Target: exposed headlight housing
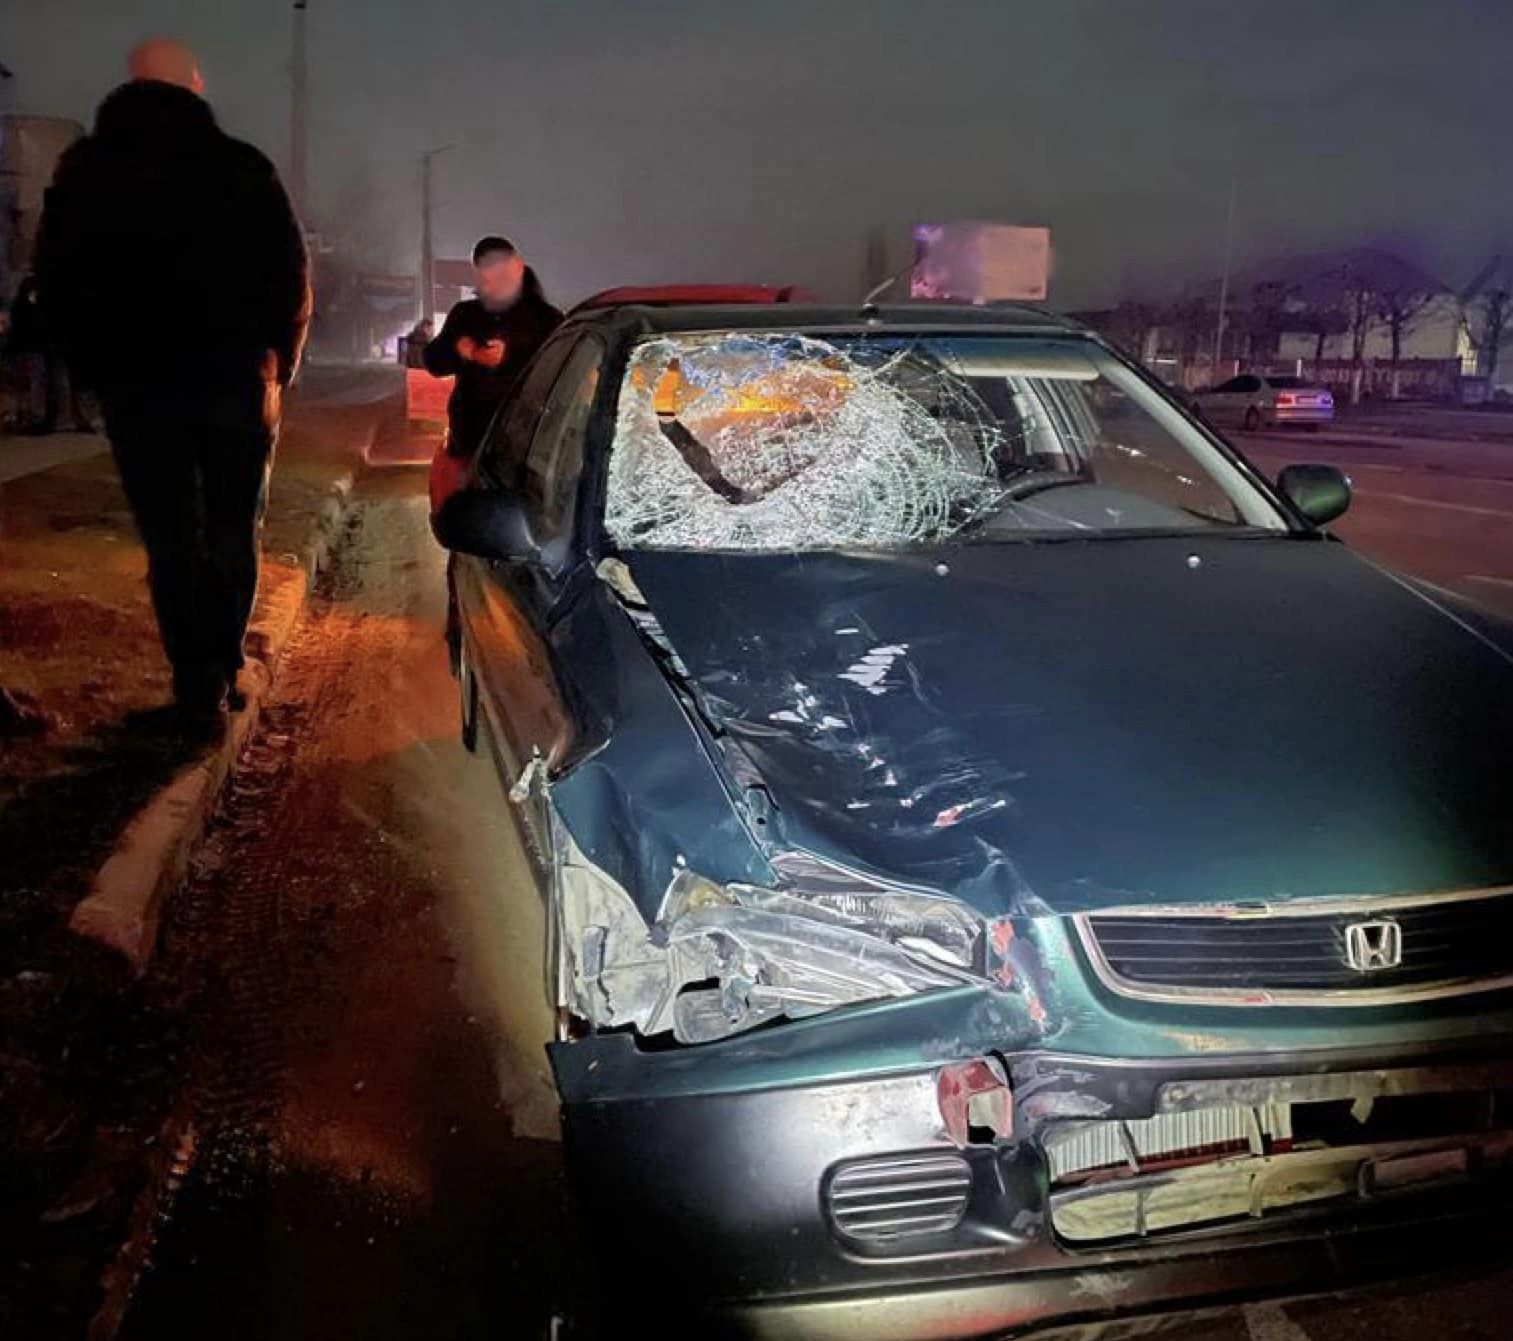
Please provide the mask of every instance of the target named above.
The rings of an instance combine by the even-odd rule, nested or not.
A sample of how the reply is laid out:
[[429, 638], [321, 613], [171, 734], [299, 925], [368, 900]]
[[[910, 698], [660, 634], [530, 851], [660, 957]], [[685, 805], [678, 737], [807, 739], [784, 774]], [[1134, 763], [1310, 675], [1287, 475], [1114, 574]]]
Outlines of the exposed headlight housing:
[[778, 1017], [797, 1018], [849, 1004], [955, 986], [982, 976], [984, 930], [981, 918], [956, 901], [942, 896], [883, 887], [852, 877], [848, 889], [838, 880], [819, 882], [820, 888], [763, 888], [738, 884], [720, 885], [685, 869], [672, 880], [655, 933], [675, 956], [682, 985], [673, 1002], [673, 1033], [682, 1042], [710, 1041]]
[[908, 949], [957, 967], [981, 973], [986, 957], [985, 925], [979, 914], [956, 899], [930, 891], [885, 884], [802, 851], [777, 853], [771, 860], [786, 886], [809, 906], [853, 925], [869, 928]]
[[713, 1041], [778, 1018], [799, 1018], [847, 1005], [983, 982], [987, 928], [976, 912], [943, 895], [882, 885], [805, 855], [785, 855], [773, 862], [783, 883], [775, 888], [714, 881], [687, 867], [679, 868], [668, 885], [655, 924], [648, 925], [625, 890], [580, 850], [564, 826], [555, 825], [555, 902], [558, 1003], [599, 1028], [632, 1027], [645, 1036], [670, 1032], [684, 1044]]

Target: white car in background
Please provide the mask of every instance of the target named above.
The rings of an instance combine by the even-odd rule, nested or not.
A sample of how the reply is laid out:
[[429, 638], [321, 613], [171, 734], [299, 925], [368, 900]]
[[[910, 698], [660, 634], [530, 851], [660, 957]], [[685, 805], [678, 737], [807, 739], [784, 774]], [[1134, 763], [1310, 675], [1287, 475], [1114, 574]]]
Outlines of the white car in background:
[[1209, 390], [1197, 393], [1193, 401], [1193, 409], [1214, 426], [1238, 427], [1246, 431], [1256, 431], [1264, 427], [1295, 425], [1310, 427], [1332, 422], [1334, 415], [1334, 400], [1330, 391], [1296, 376], [1247, 373], [1239, 375]]

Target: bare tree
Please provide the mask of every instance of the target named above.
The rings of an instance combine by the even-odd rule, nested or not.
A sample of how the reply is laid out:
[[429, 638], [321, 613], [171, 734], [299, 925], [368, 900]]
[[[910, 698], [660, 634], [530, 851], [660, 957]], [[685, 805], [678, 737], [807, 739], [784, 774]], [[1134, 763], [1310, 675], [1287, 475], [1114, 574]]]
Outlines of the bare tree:
[[[1364, 388], [1366, 355], [1370, 334], [1383, 320], [1392, 325], [1388, 310], [1398, 313], [1394, 358], [1400, 358], [1402, 337], [1411, 318], [1441, 286], [1412, 263], [1393, 253], [1374, 247], [1359, 247], [1306, 259], [1301, 268], [1300, 289], [1315, 313], [1336, 312], [1341, 330], [1349, 335], [1350, 364], [1349, 395], [1352, 405], [1361, 402]], [[1327, 328], [1323, 315], [1312, 328], [1318, 337], [1320, 355], [1325, 337], [1336, 332]]]
[[[1174, 304], [1162, 314], [1161, 324], [1171, 327], [1176, 337], [1178, 357], [1188, 377], [1204, 362], [1208, 362], [1212, 349], [1211, 341], [1215, 322], [1214, 310], [1202, 297], [1183, 300]], [[1210, 362], [1209, 373], [1211, 382], [1218, 379], [1218, 365]]]
[[1400, 397], [1401, 381], [1401, 361], [1403, 340], [1425, 308], [1437, 295], [1436, 290], [1426, 287], [1392, 288], [1377, 295], [1376, 318], [1387, 326], [1390, 338], [1390, 398], [1396, 400]]
[[1109, 315], [1105, 334], [1135, 360], [1144, 361], [1151, 332], [1160, 324], [1159, 315], [1154, 307], [1141, 301], [1125, 299]]
[[1350, 370], [1349, 397], [1351, 406], [1359, 405], [1363, 397], [1365, 350], [1368, 337], [1377, 319], [1378, 296], [1364, 275], [1352, 270], [1345, 277], [1345, 309], [1350, 339]]
[[1306, 333], [1314, 336], [1315, 344], [1312, 365], [1313, 376], [1319, 380], [1323, 380], [1322, 366], [1326, 344], [1329, 339], [1345, 333], [1348, 328], [1348, 321], [1344, 312], [1339, 308], [1328, 303], [1309, 304], [1294, 322]]
[[1287, 306], [1294, 293], [1288, 285], [1273, 281], [1263, 281], [1253, 286], [1249, 302], [1238, 324], [1243, 326], [1247, 347], [1247, 358], [1252, 363], [1269, 363], [1276, 359], [1282, 335], [1289, 329], [1295, 329], [1296, 321]]
[[1489, 397], [1494, 388], [1502, 340], [1513, 320], [1513, 292], [1503, 285], [1488, 289], [1479, 302], [1481, 317], [1481, 338], [1478, 343], [1478, 373], [1486, 379]]
[[1484, 308], [1483, 294], [1489, 289], [1507, 288], [1507, 284], [1503, 281], [1503, 261], [1501, 255], [1494, 254], [1464, 289], [1456, 295], [1460, 328], [1465, 338], [1477, 355], [1477, 369], [1479, 373], [1486, 356], [1483, 333], [1478, 330], [1477, 313]]

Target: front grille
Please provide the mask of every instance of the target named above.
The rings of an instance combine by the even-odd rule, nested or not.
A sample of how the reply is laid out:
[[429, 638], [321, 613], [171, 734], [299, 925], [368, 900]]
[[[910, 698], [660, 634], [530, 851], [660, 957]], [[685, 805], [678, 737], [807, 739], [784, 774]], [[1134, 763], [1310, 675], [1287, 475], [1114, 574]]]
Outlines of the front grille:
[[829, 1182], [826, 1198], [830, 1216], [841, 1233], [863, 1242], [886, 1242], [902, 1237], [950, 1231], [960, 1223], [966, 1211], [971, 1185], [971, 1169], [966, 1160], [953, 1153], [925, 1153], [853, 1162], [836, 1168]]
[[[1419, 902], [1363, 900], [1355, 906], [1333, 902], [1326, 911], [1301, 910], [1252, 915], [1242, 911], [1144, 914], [1130, 911], [1086, 915], [1078, 920], [1084, 943], [1100, 975], [1115, 989], [1137, 995], [1171, 993], [1265, 999], [1313, 995], [1347, 997], [1353, 993], [1404, 993], [1443, 989], [1445, 994], [1513, 985], [1513, 892], [1498, 891], [1484, 895]], [[1395, 924], [1401, 959], [1391, 966], [1357, 968], [1347, 955], [1348, 928], [1362, 924]]]
[[1049, 1168], [1051, 1222], [1061, 1238], [1079, 1246], [1179, 1232], [1223, 1231], [1236, 1223], [1387, 1194], [1421, 1191], [1501, 1174], [1513, 1156], [1513, 1092], [1479, 1085], [1507, 1079], [1507, 1068], [1430, 1068], [1180, 1083], [1160, 1091], [1167, 1098], [1178, 1097], [1187, 1083], [1251, 1091], [1258, 1103], [1159, 1112], [1151, 1118], [1050, 1121], [1037, 1136]]
[[1285, 1103], [1267, 1103], [1254, 1107], [1208, 1108], [1153, 1116], [1147, 1119], [1074, 1121], [1055, 1123], [1041, 1137], [1053, 1183], [1095, 1171], [1121, 1167], [1140, 1173], [1156, 1162], [1237, 1150], [1261, 1155], [1278, 1142], [1291, 1142], [1291, 1107]]

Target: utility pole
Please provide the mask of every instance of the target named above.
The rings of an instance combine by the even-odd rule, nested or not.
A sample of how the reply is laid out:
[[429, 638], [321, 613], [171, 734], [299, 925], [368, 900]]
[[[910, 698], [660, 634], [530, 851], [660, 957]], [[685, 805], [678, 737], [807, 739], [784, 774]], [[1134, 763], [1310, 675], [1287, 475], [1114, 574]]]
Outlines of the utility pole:
[[1229, 192], [1225, 238], [1224, 259], [1218, 305], [1217, 324], [1213, 358], [1212, 379], [1215, 384], [1220, 380], [1218, 366], [1222, 356], [1222, 348], [1226, 325], [1229, 283], [1232, 259], [1237, 183], [1236, 175], [1232, 172]]
[[432, 165], [434, 158], [456, 147], [453, 143], [426, 150], [421, 157], [422, 181], [421, 236], [421, 256], [419, 284], [420, 315], [422, 319], [434, 319], [435, 310], [433, 236], [432, 229]]
[[292, 30], [289, 189], [296, 214], [302, 223], [306, 222], [307, 196], [307, 94], [306, 15], [309, 0], [294, 0]]

